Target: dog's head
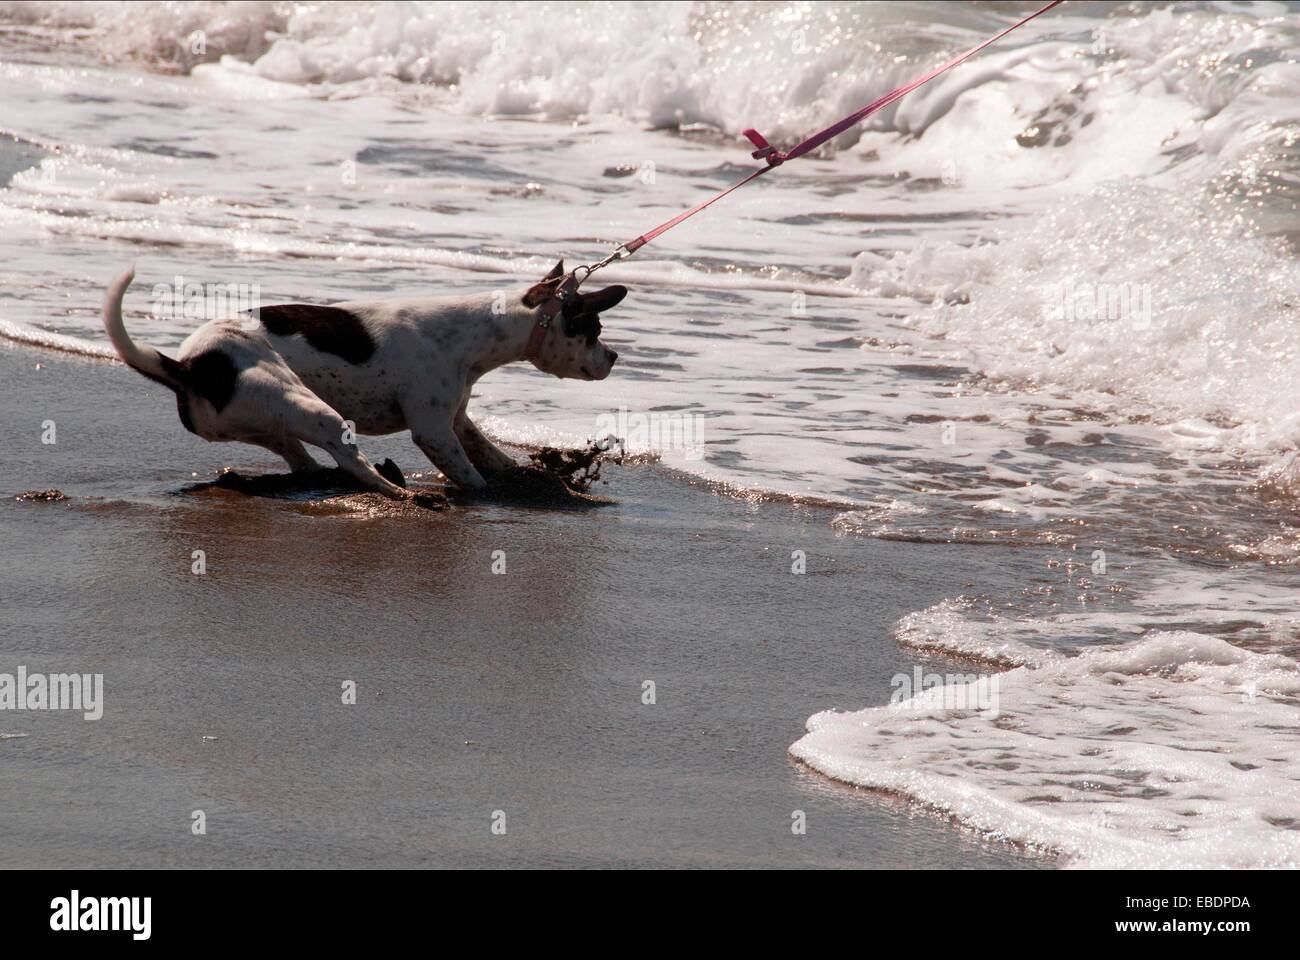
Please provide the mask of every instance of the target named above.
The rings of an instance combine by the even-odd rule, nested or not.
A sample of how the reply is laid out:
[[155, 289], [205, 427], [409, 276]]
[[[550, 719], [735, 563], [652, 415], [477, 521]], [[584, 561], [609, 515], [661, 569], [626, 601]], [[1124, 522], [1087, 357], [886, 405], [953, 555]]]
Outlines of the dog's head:
[[[628, 294], [624, 286], [611, 286], [589, 294], [576, 293], [566, 301], [561, 312], [550, 325], [537, 356], [532, 361], [537, 368], [558, 377], [591, 380], [602, 380], [609, 376], [618, 354], [599, 340], [601, 329], [599, 314], [619, 303]], [[534, 311], [551, 298], [564, 273], [563, 261], [559, 261], [545, 279], [525, 292], [522, 303]]]

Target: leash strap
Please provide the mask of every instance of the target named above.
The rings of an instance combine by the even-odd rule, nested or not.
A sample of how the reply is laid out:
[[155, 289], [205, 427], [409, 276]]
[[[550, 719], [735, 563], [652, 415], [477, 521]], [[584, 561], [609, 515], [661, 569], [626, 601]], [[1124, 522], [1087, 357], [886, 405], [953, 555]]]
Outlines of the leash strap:
[[766, 164], [715, 195], [632, 240], [616, 247], [614, 251], [598, 262], [579, 267], [562, 278], [551, 297], [541, 306], [526, 349], [526, 357], [533, 361], [538, 356], [552, 322], [559, 314], [568, 298], [577, 294], [577, 287], [594, 272], [615, 261], [628, 258], [643, 246], [679, 224], [701, 212], [738, 189], [786, 162], [805, 155], [839, 134], [975, 55], [1025, 24], [1059, 5], [1064, 0], [1054, 0], [972, 48], [907, 84], [899, 87], [873, 102], [807, 138], [783, 154], [754, 129], [745, 129], [743, 134], [755, 147], [751, 157], [765, 160]]
[[[1025, 24], [1059, 5], [1064, 0], [1054, 0], [976, 46], [913, 81], [890, 92], [877, 100], [809, 137], [784, 153], [776, 149], [755, 128], [742, 131], [755, 147], [751, 157], [766, 160], [767, 166], [760, 168], [721, 192], [631, 241], [620, 246], [614, 259], [623, 259], [664, 233], [710, 206], [735, 190], [785, 162], [803, 156], [839, 134], [952, 68], [962, 63]], [[608, 258], [599, 264], [593, 265], [586, 275], [612, 260]]]

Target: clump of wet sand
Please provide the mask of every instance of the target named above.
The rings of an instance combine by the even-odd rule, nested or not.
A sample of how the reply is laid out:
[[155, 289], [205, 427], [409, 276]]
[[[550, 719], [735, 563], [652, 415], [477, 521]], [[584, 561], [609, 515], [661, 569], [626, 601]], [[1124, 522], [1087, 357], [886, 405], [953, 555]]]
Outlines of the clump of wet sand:
[[[249, 496], [276, 498], [292, 498], [297, 494], [327, 494], [331, 491], [339, 491], [337, 495], [321, 497], [322, 501], [355, 500], [358, 506], [372, 506], [368, 501], [372, 499], [393, 508], [412, 507], [428, 510], [441, 510], [448, 506], [447, 497], [439, 490], [417, 490], [412, 501], [397, 502], [372, 491], [360, 491], [353, 477], [339, 468], [322, 468], [298, 473], [255, 475], [241, 473], [231, 468], [223, 468], [214, 480], [193, 484], [185, 488], [186, 492], [228, 491]], [[390, 458], [375, 467], [377, 472], [396, 485], [407, 488], [407, 483], [399, 467]]]
[[569, 489], [577, 493], [587, 493], [595, 482], [600, 479], [601, 466], [607, 462], [623, 464], [623, 452], [611, 455], [609, 449], [598, 442], [593, 442], [583, 449], [565, 450], [547, 446], [529, 455], [532, 462], [539, 468], [559, 477]]
[[[570, 450], [546, 447], [529, 455], [533, 464], [517, 466], [490, 477], [486, 491], [472, 493], [451, 488], [428, 488], [415, 491], [415, 500], [403, 503], [371, 491], [359, 490], [353, 477], [338, 468], [324, 468], [293, 474], [251, 475], [225, 467], [215, 479], [186, 486], [185, 492], [227, 491], [250, 496], [301, 500], [303, 494], [319, 494], [310, 501], [312, 513], [400, 513], [415, 508], [443, 510], [452, 502], [465, 504], [495, 502], [555, 508], [579, 508], [609, 504], [611, 500], [589, 494], [590, 488], [600, 477], [600, 467], [608, 457], [608, 450], [594, 443], [585, 448]], [[396, 463], [387, 458], [375, 469], [392, 483], [408, 489], [406, 478]], [[621, 455], [612, 462], [622, 463]]]
[[[567, 450], [547, 446], [529, 455], [533, 465], [519, 465], [490, 477], [486, 492], [471, 494], [455, 494], [456, 498], [473, 502], [486, 500], [555, 508], [579, 508], [611, 504], [612, 500], [590, 494], [590, 488], [600, 477], [600, 467], [609, 455], [609, 451], [596, 442], [584, 448]], [[611, 458], [613, 463], [622, 463], [621, 456]]]
[[21, 502], [62, 502], [71, 499], [58, 489], [51, 488], [42, 491], [34, 490], [29, 490], [15, 496], [15, 500]]

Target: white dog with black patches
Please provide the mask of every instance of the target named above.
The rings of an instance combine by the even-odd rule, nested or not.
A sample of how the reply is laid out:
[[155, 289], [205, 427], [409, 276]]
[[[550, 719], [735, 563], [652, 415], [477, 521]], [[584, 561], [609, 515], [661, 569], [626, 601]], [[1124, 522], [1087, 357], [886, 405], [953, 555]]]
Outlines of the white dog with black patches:
[[254, 320], [212, 320], [185, 339], [175, 360], [131, 341], [122, 320], [122, 300], [135, 272], [129, 269], [109, 286], [104, 309], [104, 326], [121, 359], [142, 374], [174, 390], [182, 424], [209, 441], [238, 441], [261, 446], [283, 457], [294, 472], [317, 467], [304, 445], [320, 447], [364, 486], [399, 500], [414, 495], [383, 477], [347, 439], [349, 432], [377, 436], [410, 429], [413, 440], [452, 484], [471, 491], [483, 489], [489, 476], [516, 465], [513, 459], [488, 440], [468, 418], [466, 410], [473, 384], [489, 371], [513, 361], [530, 360], [538, 369], [562, 378], [604, 380], [618, 356], [601, 342], [599, 314], [623, 300], [627, 289], [616, 285], [585, 296], [575, 291], [561, 302], [554, 298], [564, 276], [562, 261], [540, 282], [509, 303], [494, 295], [347, 302], [328, 306], [293, 304], [260, 308]]

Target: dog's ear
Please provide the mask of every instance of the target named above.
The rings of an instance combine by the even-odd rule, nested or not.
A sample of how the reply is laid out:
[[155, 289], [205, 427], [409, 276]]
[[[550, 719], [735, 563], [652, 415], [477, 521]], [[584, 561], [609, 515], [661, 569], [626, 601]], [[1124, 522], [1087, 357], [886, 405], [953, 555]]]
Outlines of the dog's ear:
[[531, 308], [537, 307], [549, 298], [556, 285], [564, 275], [563, 260], [559, 260], [545, 278], [539, 283], [530, 288], [521, 300], [525, 306]]
[[624, 299], [628, 292], [626, 287], [619, 285], [614, 285], [603, 289], [591, 294], [580, 294], [581, 312], [586, 313], [600, 313], [615, 306]]

